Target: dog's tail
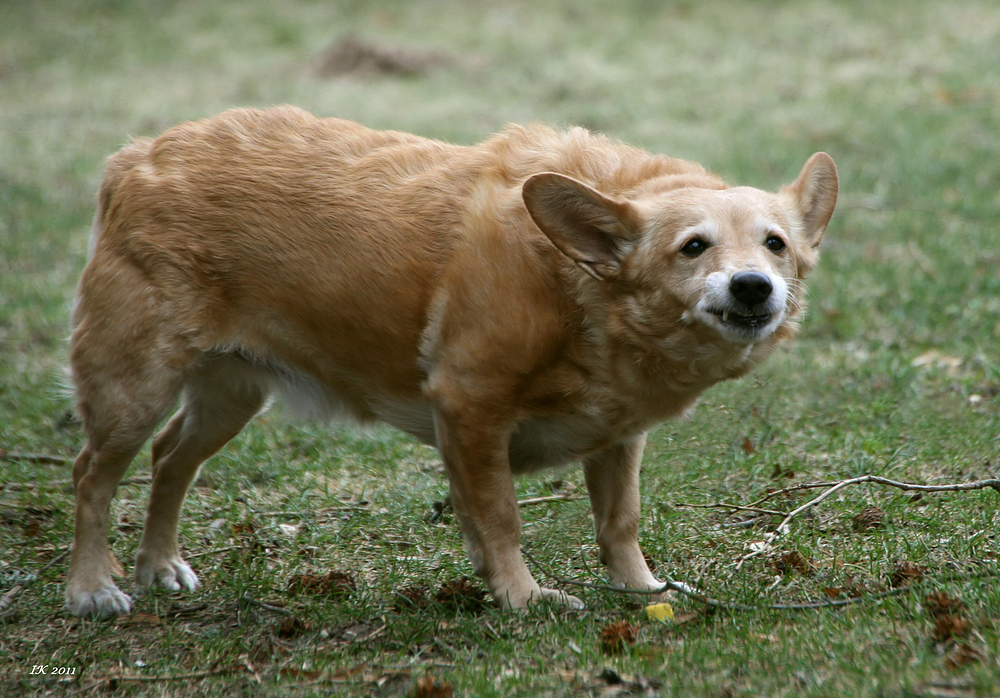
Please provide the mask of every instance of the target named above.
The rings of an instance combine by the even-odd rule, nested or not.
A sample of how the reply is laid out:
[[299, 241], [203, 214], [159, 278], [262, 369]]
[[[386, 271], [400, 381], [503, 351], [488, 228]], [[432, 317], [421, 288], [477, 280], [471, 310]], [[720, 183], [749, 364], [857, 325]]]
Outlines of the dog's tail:
[[115, 194], [126, 174], [133, 168], [148, 154], [153, 140], [146, 138], [134, 138], [131, 142], [106, 160], [104, 174], [97, 197], [97, 205], [88, 248], [88, 258], [92, 257], [98, 241], [108, 218], [108, 214], [113, 204]]

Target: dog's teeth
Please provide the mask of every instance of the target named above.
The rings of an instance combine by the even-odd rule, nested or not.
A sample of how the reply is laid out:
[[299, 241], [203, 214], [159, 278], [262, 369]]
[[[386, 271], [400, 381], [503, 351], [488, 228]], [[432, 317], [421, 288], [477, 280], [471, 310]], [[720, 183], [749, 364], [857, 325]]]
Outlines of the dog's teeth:
[[729, 315], [729, 311], [723, 309], [722, 316], [721, 315], [723, 323], [728, 322]]

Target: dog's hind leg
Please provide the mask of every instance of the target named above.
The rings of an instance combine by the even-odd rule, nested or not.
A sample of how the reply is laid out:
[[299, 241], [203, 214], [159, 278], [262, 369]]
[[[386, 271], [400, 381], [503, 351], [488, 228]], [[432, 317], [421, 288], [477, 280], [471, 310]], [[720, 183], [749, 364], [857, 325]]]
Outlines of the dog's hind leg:
[[116, 565], [108, 544], [110, 504], [119, 482], [138, 451], [174, 405], [182, 386], [183, 352], [173, 349], [157, 326], [150, 306], [157, 301], [148, 293], [124, 294], [114, 308], [115, 293], [105, 294], [109, 287], [136, 271], [125, 267], [119, 275], [101, 280], [96, 291], [82, 293], [77, 309], [71, 356], [72, 370], [77, 387], [78, 407], [88, 441], [74, 463], [73, 476], [76, 502], [74, 539], [66, 589], [66, 605], [74, 615], [100, 617], [129, 612], [131, 600], [112, 582], [112, 570]]
[[142, 587], [159, 587], [171, 590], [194, 590], [198, 585], [197, 575], [181, 558], [178, 541], [178, 521], [184, 498], [202, 463], [233, 438], [262, 407], [267, 396], [264, 375], [245, 360], [233, 354], [209, 359], [185, 379], [183, 406], [155, 438], [153, 443], [152, 488], [143, 535], [136, 557], [136, 580]]

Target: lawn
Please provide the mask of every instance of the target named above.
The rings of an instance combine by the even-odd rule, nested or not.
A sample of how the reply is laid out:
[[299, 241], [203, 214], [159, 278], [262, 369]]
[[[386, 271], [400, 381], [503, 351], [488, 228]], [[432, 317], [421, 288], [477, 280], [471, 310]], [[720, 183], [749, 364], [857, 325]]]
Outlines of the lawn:
[[[792, 519], [786, 533], [764, 546], [782, 518], [721, 505], [750, 505], [778, 489], [866, 475], [931, 485], [971, 482], [1000, 475], [1000, 9], [995, 2], [793, 2], [349, 1], [81, 2], [0, 2], [0, 599], [0, 695], [134, 695], [701, 696], [983, 696], [1000, 694], [1000, 494], [993, 489], [919, 493], [869, 483], [846, 487]], [[512, 121], [583, 125], [656, 152], [697, 160], [729, 180], [771, 190], [792, 180], [809, 154], [824, 149], [839, 165], [842, 196], [810, 287], [810, 312], [799, 336], [750, 377], [712, 389], [689, 417], [652, 432], [644, 460], [641, 544], [661, 573], [742, 608], [720, 608], [680, 595], [673, 621], [651, 620], [627, 598], [603, 588], [580, 469], [568, 468], [518, 480], [525, 518], [525, 544], [537, 578], [584, 598], [587, 611], [505, 613], [488, 603], [464, 556], [438, 454], [391, 429], [288, 422], [279, 407], [262, 416], [205, 466], [185, 507], [181, 541], [204, 586], [193, 594], [146, 593], [129, 617], [96, 622], [73, 619], [61, 606], [72, 517], [69, 463], [83, 442], [64, 372], [72, 292], [85, 258], [101, 161], [128, 139], [235, 106], [279, 103], [461, 143], [473, 143]], [[112, 545], [130, 573], [149, 487], [148, 449], [135, 463], [112, 508]], [[797, 489], [756, 506], [788, 513], [819, 492]], [[853, 598], [858, 602], [799, 611], [773, 606]]]

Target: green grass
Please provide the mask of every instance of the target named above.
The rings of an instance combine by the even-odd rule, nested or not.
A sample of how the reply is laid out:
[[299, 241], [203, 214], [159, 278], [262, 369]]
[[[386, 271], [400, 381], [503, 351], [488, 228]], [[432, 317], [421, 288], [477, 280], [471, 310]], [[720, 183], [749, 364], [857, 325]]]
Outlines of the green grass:
[[[428, 670], [466, 696], [604, 695], [612, 669], [634, 694], [727, 696], [994, 695], [1000, 685], [1000, 585], [995, 578], [945, 579], [997, 567], [998, 496], [993, 490], [915, 496], [874, 486], [849, 488], [796, 520], [780, 546], [814, 562], [811, 574], [778, 570], [775, 554], [736, 563], [767, 530], [724, 527], [740, 517], [677, 504], [749, 503], [773, 487], [866, 474], [927, 483], [958, 482], [996, 475], [1000, 457], [1000, 12], [993, 2], [546, 2], [112, 2], [0, 2], [0, 450], [72, 457], [82, 444], [64, 379], [70, 298], [85, 259], [92, 203], [103, 159], [132, 134], [152, 135], [177, 122], [231, 107], [291, 102], [313, 111], [469, 144], [514, 120], [585, 125], [659, 152], [698, 160], [733, 181], [772, 189], [790, 180], [812, 151], [828, 150], [839, 165], [843, 194], [810, 289], [811, 311], [799, 338], [749, 378], [712, 389], [689, 418], [662, 426], [650, 439], [644, 467], [643, 547], [663, 572], [721, 598], [754, 605], [826, 598], [823, 589], [883, 589], [900, 560], [927, 566], [926, 589], [840, 610], [705, 613], [693, 600], [675, 602], [686, 623], [647, 622], [625, 599], [605, 591], [566, 589], [585, 598], [587, 612], [513, 614], [446, 601], [401, 602], [396, 591], [423, 585], [430, 593], [471, 574], [454, 520], [431, 516], [448, 491], [437, 454], [387, 429], [363, 434], [335, 426], [287, 425], [276, 412], [260, 419], [206, 466], [185, 509], [181, 539], [205, 587], [189, 596], [157, 592], [140, 598], [131, 620], [84, 623], [61, 610], [64, 563], [47, 569], [18, 596], [0, 632], [0, 694], [21, 695], [76, 691], [99, 683], [104, 692], [134, 695], [398, 695], [410, 693]], [[72, 502], [66, 465], [0, 461], [0, 594], [42, 567], [70, 543]], [[558, 576], [601, 581], [580, 472], [572, 468], [518, 481], [521, 497], [568, 491], [582, 498], [525, 508], [525, 547]], [[319, 74], [329, 46], [348, 33], [370, 42], [444, 57], [418, 74]], [[127, 562], [137, 546], [148, 484], [123, 485], [113, 507], [114, 550]], [[932, 590], [962, 600], [971, 633], [958, 641], [938, 641], [924, 596]], [[602, 651], [600, 630], [623, 618], [640, 625], [638, 643], [621, 656]], [[295, 579], [347, 571], [357, 583], [347, 594], [300, 589]], [[869, 505], [886, 512], [882, 528], [858, 533], [852, 518]], [[74, 680], [29, 674], [41, 664], [76, 668]], [[245, 596], [284, 607], [285, 614], [240, 600]], [[770, 504], [788, 509], [806, 500], [797, 494]], [[954, 666], [964, 644], [978, 659]], [[148, 451], [130, 475], [148, 473]], [[115, 675], [159, 679], [101, 681]]]

